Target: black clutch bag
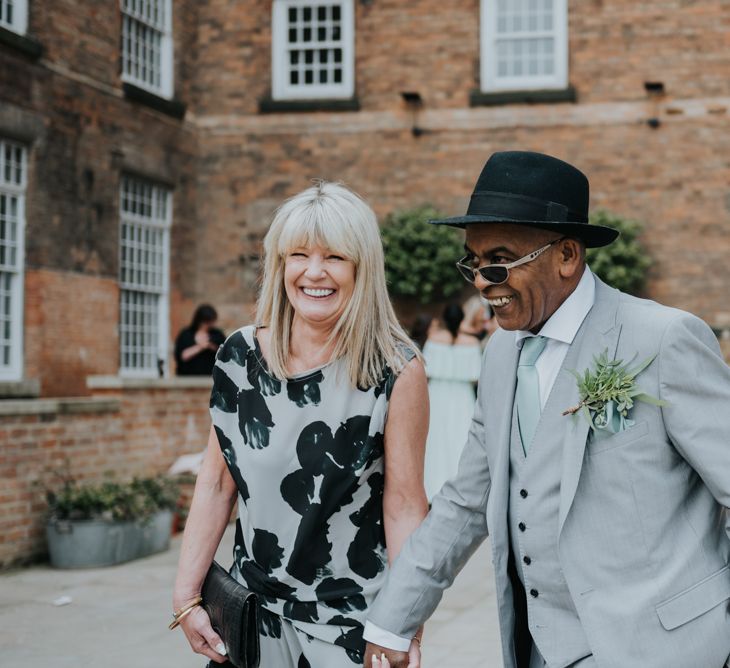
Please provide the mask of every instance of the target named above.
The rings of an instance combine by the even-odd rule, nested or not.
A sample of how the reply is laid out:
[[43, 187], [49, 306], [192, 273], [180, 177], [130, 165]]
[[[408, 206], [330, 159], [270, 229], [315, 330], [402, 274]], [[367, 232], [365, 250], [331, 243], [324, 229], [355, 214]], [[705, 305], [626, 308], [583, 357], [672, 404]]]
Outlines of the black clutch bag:
[[226, 647], [228, 660], [228, 664], [209, 663], [209, 668], [218, 668], [228, 665], [238, 668], [258, 668], [260, 660], [258, 621], [258, 597], [234, 579], [227, 571], [214, 561], [211, 566], [204, 581], [201, 594], [203, 599], [202, 604], [210, 619], [212, 627], [221, 638]]

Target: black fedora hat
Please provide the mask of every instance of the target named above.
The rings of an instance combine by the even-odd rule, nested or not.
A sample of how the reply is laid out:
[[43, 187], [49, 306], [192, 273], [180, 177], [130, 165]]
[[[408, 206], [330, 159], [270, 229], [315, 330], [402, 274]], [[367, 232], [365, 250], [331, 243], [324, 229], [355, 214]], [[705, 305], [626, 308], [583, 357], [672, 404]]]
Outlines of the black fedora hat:
[[487, 161], [476, 183], [466, 215], [428, 222], [463, 228], [470, 224], [497, 222], [530, 226], [554, 231], [580, 239], [589, 247], [598, 247], [608, 245], [618, 237], [619, 232], [611, 227], [588, 224], [589, 185], [587, 177], [579, 170], [566, 162], [544, 154], [522, 151], [495, 152]]

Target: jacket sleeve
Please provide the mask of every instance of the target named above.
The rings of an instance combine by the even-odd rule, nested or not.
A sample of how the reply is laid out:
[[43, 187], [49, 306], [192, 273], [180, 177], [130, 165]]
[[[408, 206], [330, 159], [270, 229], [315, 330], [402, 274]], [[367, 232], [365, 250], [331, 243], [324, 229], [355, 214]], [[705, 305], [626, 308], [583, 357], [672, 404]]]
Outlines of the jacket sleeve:
[[445, 484], [440, 493], [433, 498], [431, 510], [421, 525], [409, 538], [392, 566], [385, 584], [369, 611], [368, 619], [379, 628], [406, 638], [412, 637], [421, 624], [432, 614], [440, 601], [444, 590], [451, 585], [454, 579], [469, 558], [488, 535], [486, 520], [486, 504], [491, 484], [491, 478], [486, 454], [482, 399], [478, 396], [467, 442], [461, 456], [457, 475]]
[[[688, 314], [683, 314], [667, 327], [660, 346], [659, 360], [660, 398], [666, 402], [662, 410], [666, 430], [675, 447], [702, 479], [718, 503], [725, 507], [730, 507], [730, 369], [723, 359], [716, 337], [710, 328], [701, 320]], [[726, 519], [726, 531], [730, 538], [730, 520]]]

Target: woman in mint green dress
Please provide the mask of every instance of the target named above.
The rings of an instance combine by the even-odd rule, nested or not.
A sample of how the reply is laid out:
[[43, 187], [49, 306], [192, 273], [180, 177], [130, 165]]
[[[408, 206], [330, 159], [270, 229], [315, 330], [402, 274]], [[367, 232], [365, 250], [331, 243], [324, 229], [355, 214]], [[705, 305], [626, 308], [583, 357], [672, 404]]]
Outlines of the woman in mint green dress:
[[481, 362], [481, 349], [478, 339], [471, 335], [458, 332], [464, 313], [457, 304], [446, 306], [442, 318], [447, 327], [430, 334], [424, 346], [423, 352], [426, 368], [430, 406], [430, 421], [426, 448], [424, 482], [429, 502], [440, 489], [444, 482], [456, 474], [461, 453], [467, 438], [475, 401], [474, 387], [479, 377]]

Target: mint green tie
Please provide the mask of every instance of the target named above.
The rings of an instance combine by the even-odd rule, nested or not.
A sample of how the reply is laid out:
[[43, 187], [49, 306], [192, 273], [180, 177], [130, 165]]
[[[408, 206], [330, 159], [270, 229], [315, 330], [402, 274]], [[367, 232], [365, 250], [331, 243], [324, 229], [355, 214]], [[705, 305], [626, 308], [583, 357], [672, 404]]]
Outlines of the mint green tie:
[[524, 453], [527, 455], [541, 415], [541, 408], [538, 373], [535, 367], [535, 363], [544, 349], [547, 342], [546, 337], [536, 336], [524, 339], [518, 365], [516, 394], [518, 421], [519, 429]]

